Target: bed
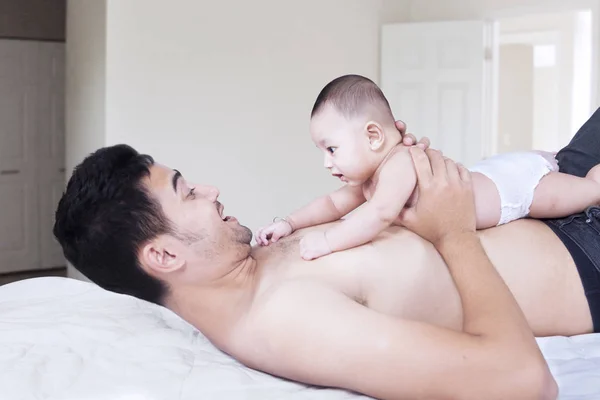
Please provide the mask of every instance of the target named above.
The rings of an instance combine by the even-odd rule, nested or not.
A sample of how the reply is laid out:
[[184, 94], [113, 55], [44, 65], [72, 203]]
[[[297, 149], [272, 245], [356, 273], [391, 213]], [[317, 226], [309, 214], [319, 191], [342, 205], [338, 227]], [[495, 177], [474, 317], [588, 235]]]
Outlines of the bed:
[[[260, 400], [278, 399], [357, 400], [369, 398], [341, 390], [311, 387], [271, 376], [245, 367], [211, 345], [202, 334], [168, 310], [133, 298], [105, 291], [90, 283], [66, 278], [46, 277], [21, 281], [0, 287], [0, 398], [4, 400], [50, 399], [55, 400], [91, 400], [100, 399], [123, 400], [185, 400], [189, 399]], [[538, 342], [560, 386], [560, 399], [600, 399], [600, 333], [567, 338], [563, 337], [539, 338]]]

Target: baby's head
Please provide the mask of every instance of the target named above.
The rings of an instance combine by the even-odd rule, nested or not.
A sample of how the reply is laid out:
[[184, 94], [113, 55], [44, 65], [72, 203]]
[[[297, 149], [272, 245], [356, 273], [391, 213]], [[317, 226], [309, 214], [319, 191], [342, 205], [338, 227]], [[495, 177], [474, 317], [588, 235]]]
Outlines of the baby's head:
[[358, 75], [346, 75], [335, 79], [326, 85], [318, 96], [311, 113], [310, 130], [311, 137], [317, 146], [324, 151], [325, 157], [324, 163], [333, 175], [352, 185], [360, 185], [371, 177], [391, 149], [401, 141], [401, 135], [395, 126], [395, 121], [388, 102], [379, 87], [369, 79]]

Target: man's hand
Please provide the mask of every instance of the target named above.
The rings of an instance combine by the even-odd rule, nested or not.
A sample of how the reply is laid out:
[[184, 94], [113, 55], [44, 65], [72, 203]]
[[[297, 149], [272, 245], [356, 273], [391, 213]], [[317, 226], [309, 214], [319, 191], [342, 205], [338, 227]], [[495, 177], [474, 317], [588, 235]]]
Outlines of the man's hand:
[[289, 235], [293, 232], [292, 226], [286, 221], [280, 220], [258, 230], [255, 235], [256, 240], [259, 245], [265, 246], [272, 242], [272, 243], [276, 242], [280, 239]]
[[474, 199], [470, 174], [467, 169], [451, 160], [443, 157], [439, 151], [429, 149], [425, 151], [413, 146], [410, 150], [417, 177], [417, 186], [419, 194], [415, 204], [402, 210], [400, 220], [405, 227], [436, 245], [447, 236], [465, 233], [474, 233], [476, 229], [476, 217]]
[[[461, 299], [464, 330], [458, 331], [419, 321], [400, 318], [365, 307], [342, 291], [303, 280], [291, 282], [271, 295], [256, 324], [268, 336], [258, 342], [266, 344], [258, 351], [254, 347], [251, 354], [266, 372], [309, 384], [338, 387], [382, 399], [417, 398], [502, 399], [556, 399], [557, 386], [524, 316], [510, 291], [488, 258], [475, 232], [475, 208], [469, 172], [435, 151], [411, 147], [412, 160], [415, 167], [420, 192], [415, 205], [404, 213], [404, 224], [434, 244], [447, 265]], [[324, 232], [316, 232], [305, 236], [301, 245], [302, 250], [325, 243]]]
[[332, 253], [326, 239], [324, 231], [314, 231], [316, 232], [311, 232], [305, 235], [300, 242], [300, 253], [302, 258], [306, 260], [312, 260]]
[[402, 120], [398, 120], [394, 122], [396, 127], [403, 137], [402, 143], [407, 146], [411, 146], [415, 145], [420, 148], [425, 149], [429, 148], [430, 144], [430, 140], [426, 137], [421, 138], [417, 143], [416, 137], [411, 133], [406, 133], [406, 125]]

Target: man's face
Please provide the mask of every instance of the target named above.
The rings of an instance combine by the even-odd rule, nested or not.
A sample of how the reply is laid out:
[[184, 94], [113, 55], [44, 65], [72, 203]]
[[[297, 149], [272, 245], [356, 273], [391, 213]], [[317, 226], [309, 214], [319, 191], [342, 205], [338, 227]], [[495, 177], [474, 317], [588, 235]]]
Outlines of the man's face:
[[198, 261], [232, 262], [244, 257], [249, 253], [252, 233], [248, 228], [239, 224], [236, 218], [223, 215], [224, 207], [218, 200], [219, 192], [217, 188], [211, 186], [197, 185], [187, 181], [179, 172], [156, 163], [150, 170], [150, 178], [146, 183], [151, 192], [161, 205], [164, 213], [176, 231], [176, 235], [182, 244], [180, 253], [189, 266]]

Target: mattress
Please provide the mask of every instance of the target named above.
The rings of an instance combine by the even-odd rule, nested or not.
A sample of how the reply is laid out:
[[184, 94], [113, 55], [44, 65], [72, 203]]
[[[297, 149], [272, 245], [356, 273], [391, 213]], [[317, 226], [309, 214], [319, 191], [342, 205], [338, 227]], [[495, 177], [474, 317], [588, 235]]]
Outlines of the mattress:
[[[100, 399], [123, 400], [185, 400], [189, 399], [260, 400], [279, 399], [356, 400], [369, 398], [342, 390], [313, 387], [282, 379], [245, 367], [213, 346], [201, 333], [167, 309], [126, 296], [105, 291], [90, 283], [64, 278], [46, 277], [21, 281], [0, 287], [0, 399], [5, 400], [51, 399], [56, 400], [91, 400]], [[600, 334], [571, 337], [538, 338], [538, 342], [560, 386], [560, 399], [600, 399]]]

